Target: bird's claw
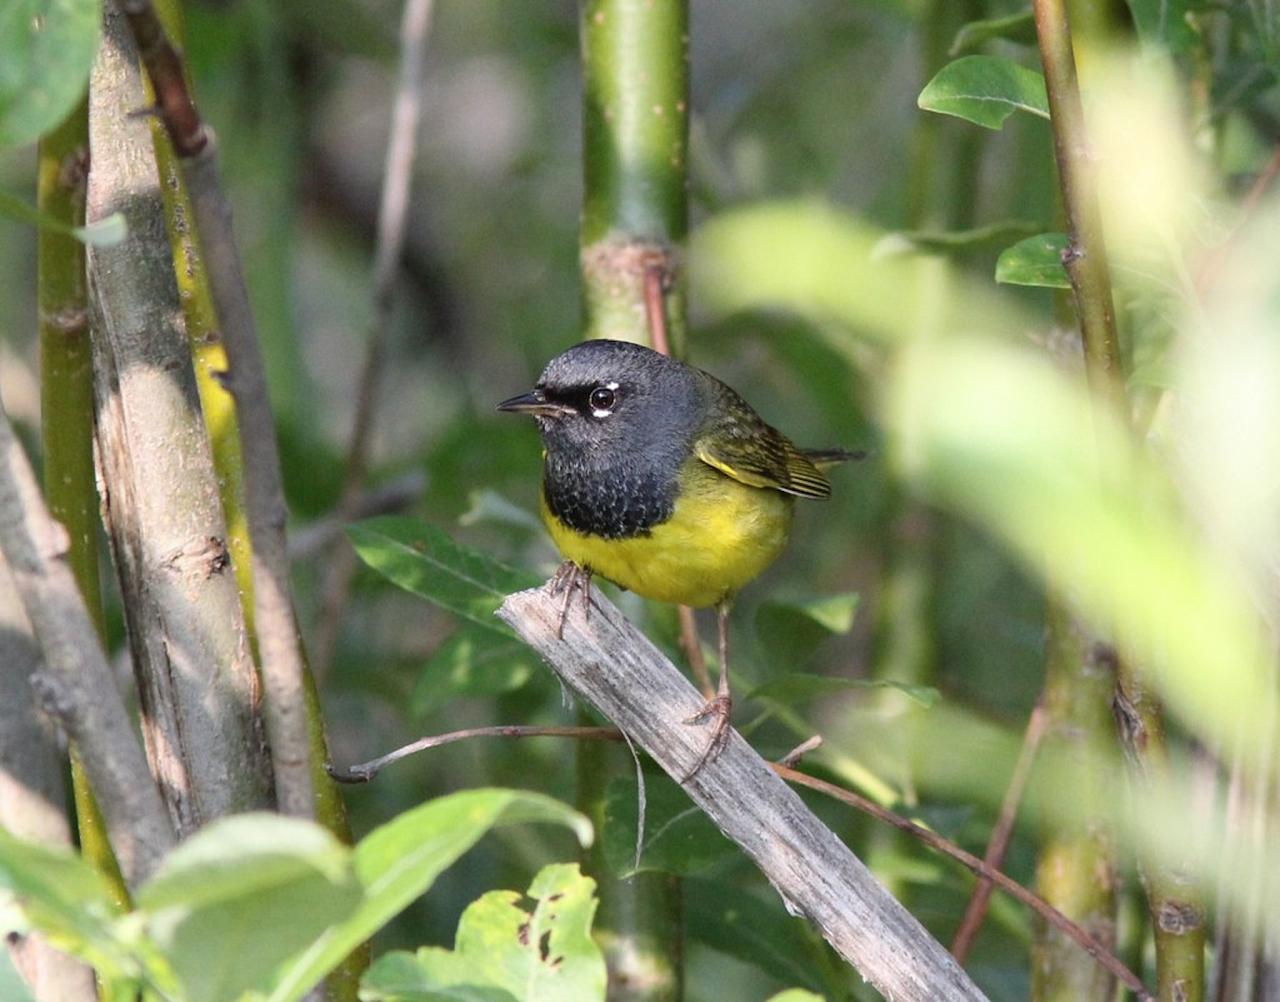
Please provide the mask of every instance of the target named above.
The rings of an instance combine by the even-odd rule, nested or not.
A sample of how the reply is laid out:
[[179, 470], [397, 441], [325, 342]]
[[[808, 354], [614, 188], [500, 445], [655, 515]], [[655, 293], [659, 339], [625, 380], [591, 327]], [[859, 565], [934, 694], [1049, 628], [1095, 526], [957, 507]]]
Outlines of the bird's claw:
[[564, 625], [568, 617], [569, 609], [573, 593], [576, 588], [580, 589], [584, 619], [589, 616], [591, 602], [590, 597], [590, 587], [592, 572], [589, 568], [582, 567], [571, 561], [565, 561], [558, 568], [549, 583], [550, 594], [554, 596], [564, 592], [564, 597], [558, 621], [557, 638], [563, 640]]
[[728, 695], [718, 695], [710, 700], [695, 714], [684, 721], [686, 725], [698, 724], [710, 718], [714, 719], [713, 728], [707, 746], [699, 757], [693, 767], [684, 778], [686, 782], [696, 776], [704, 766], [718, 758], [727, 746], [731, 732], [731, 721], [732, 701]]

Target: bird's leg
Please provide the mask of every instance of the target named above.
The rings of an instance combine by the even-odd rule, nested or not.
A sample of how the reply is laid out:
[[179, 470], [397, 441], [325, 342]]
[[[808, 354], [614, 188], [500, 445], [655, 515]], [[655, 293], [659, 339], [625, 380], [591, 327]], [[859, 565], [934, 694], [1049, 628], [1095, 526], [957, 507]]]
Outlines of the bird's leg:
[[584, 618], [589, 615], [590, 603], [590, 585], [592, 574], [590, 568], [581, 567], [572, 561], [566, 561], [561, 564], [550, 581], [549, 589], [552, 596], [564, 591], [564, 597], [560, 611], [557, 633], [557, 638], [563, 641], [563, 631], [568, 614], [573, 593], [575, 588], [581, 588]]
[[713, 719], [713, 729], [706, 748], [684, 780], [691, 779], [709, 762], [718, 757], [727, 745], [731, 731], [730, 725], [732, 706], [729, 677], [728, 648], [728, 624], [729, 606], [726, 600], [717, 607], [720, 671], [716, 693], [698, 713], [686, 720], [686, 724], [699, 723], [709, 718]]

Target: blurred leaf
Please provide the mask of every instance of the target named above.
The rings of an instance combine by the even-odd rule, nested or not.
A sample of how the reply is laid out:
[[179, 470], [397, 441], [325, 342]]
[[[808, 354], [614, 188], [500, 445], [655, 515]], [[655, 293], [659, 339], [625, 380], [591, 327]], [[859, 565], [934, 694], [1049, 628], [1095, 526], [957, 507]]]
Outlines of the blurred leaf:
[[770, 997], [766, 1002], [825, 1002], [825, 997], [803, 989], [794, 988], [785, 990]]
[[616, 778], [607, 785], [601, 843], [607, 865], [614, 874], [624, 878], [632, 873], [653, 870], [679, 875], [692, 874], [739, 853], [737, 848], [702, 811], [698, 809], [679, 787], [663, 776], [646, 781], [645, 829], [639, 867], [634, 866], [637, 831], [637, 786], [634, 778]]
[[0, 9], [0, 147], [27, 144], [54, 128], [72, 111], [84, 93], [97, 47], [101, 20], [101, 0], [8, 0]]
[[72, 227], [47, 214], [43, 213], [12, 195], [0, 191], [0, 214], [54, 232], [74, 237], [87, 245], [103, 247], [116, 245], [123, 241], [127, 234], [127, 226], [123, 214], [117, 212], [84, 227]]
[[364, 899], [351, 917], [326, 931], [288, 965], [269, 996], [270, 1002], [291, 1002], [299, 997], [342, 962], [348, 954], [430, 888], [438, 876], [492, 828], [535, 822], [554, 823], [569, 827], [584, 846], [593, 838], [589, 820], [551, 797], [519, 791], [481, 788], [448, 795], [404, 813], [365, 836], [353, 850], [356, 873], [364, 887]]
[[459, 519], [459, 523], [464, 526], [486, 523], [513, 526], [538, 532], [542, 531], [542, 523], [536, 514], [513, 503], [491, 488], [486, 488], [470, 492], [471, 507]]
[[987, 56], [965, 56], [944, 66], [923, 89], [917, 102], [920, 109], [959, 117], [989, 129], [998, 130], [1009, 116], [1020, 110], [1047, 119], [1049, 112], [1044, 80], [1041, 74], [1007, 59]]
[[891, 232], [881, 239], [873, 250], [873, 257], [877, 258], [922, 253], [945, 253], [970, 250], [993, 244], [1006, 242], [1010, 239], [1039, 232], [1043, 227], [1032, 221], [1012, 219], [999, 221], [980, 227], [959, 231], [922, 230]]
[[755, 621], [755, 633], [772, 661], [797, 666], [809, 658], [821, 642], [834, 634], [845, 634], [851, 628], [859, 597], [853, 592], [819, 599], [803, 600], [788, 600], [770, 599], [758, 608]]
[[995, 278], [998, 283], [1053, 288], [1070, 289], [1071, 284], [1061, 258], [1068, 244], [1067, 235], [1059, 233], [1045, 233], [1022, 240], [1002, 252], [997, 260]]
[[510, 630], [494, 617], [494, 613], [508, 593], [537, 586], [540, 582], [537, 577], [504, 565], [488, 555], [457, 544], [442, 530], [426, 522], [401, 516], [385, 516], [364, 521], [348, 527], [347, 531], [361, 559], [395, 584], [479, 625], [507, 637], [512, 636]]
[[1033, 12], [1029, 9], [1015, 14], [972, 21], [966, 24], [958, 31], [949, 51], [950, 57], [957, 57], [973, 51], [992, 40], [1003, 39], [1030, 45], [1036, 44], [1037, 38]]
[[293, 33], [304, 36], [319, 49], [335, 55], [350, 54], [383, 61], [391, 60], [397, 52], [394, 34], [383, 19], [376, 16], [372, 9], [354, 0], [312, 0], [302, 4], [284, 4], [279, 9], [280, 16], [284, 17]]
[[281, 963], [329, 927], [352, 913], [362, 896], [351, 865], [351, 850], [314, 822], [255, 812], [215, 821], [178, 846], [137, 895], [138, 907], [149, 915], [147, 928], [182, 983], [186, 1002], [221, 1002], [253, 989], [264, 990]]
[[531, 914], [518, 907], [522, 895], [513, 891], [491, 891], [466, 908], [459, 921], [454, 950], [426, 946], [414, 954], [398, 953], [379, 959], [362, 980], [361, 998], [374, 1002], [425, 1002], [440, 999], [461, 999], [485, 1002], [512, 999], [522, 1002], [604, 1002], [607, 978], [603, 956], [589, 933], [596, 908], [594, 880], [581, 874], [577, 864], [555, 864], [544, 867], [535, 877], [527, 895], [537, 902]]
[[14, 966], [10, 952], [7, 948], [0, 951], [0, 998], [10, 1002], [36, 1002], [27, 985]]
[[415, 716], [425, 716], [456, 696], [493, 696], [519, 689], [532, 677], [538, 663], [537, 658], [525, 644], [513, 638], [502, 637], [492, 631], [464, 624], [436, 651], [418, 677], [412, 696], [411, 709]]
[[1163, 46], [1175, 54], [1186, 51], [1198, 43], [1199, 37], [1188, 16], [1194, 8], [1204, 6], [1194, 0], [1127, 0], [1140, 39], [1146, 44]]
[[29, 926], [43, 933], [55, 947], [92, 964], [108, 976], [128, 976], [137, 970], [128, 948], [119, 938], [112, 921], [121, 914], [111, 890], [99, 873], [79, 856], [67, 850], [48, 849], [19, 839], [0, 828], [0, 892], [9, 891]]
[[852, 679], [801, 673], [787, 673], [758, 686], [747, 695], [747, 699], [765, 702], [775, 702], [784, 706], [792, 707], [851, 690], [885, 688], [900, 691], [926, 708], [933, 706], [941, 696], [936, 689], [928, 686], [914, 685], [887, 679]]
[[843, 997], [843, 987], [829, 982], [832, 970], [826, 945], [803, 920], [790, 916], [775, 893], [766, 901], [723, 882], [689, 878], [684, 885], [687, 930], [692, 939], [762, 970], [779, 981]]

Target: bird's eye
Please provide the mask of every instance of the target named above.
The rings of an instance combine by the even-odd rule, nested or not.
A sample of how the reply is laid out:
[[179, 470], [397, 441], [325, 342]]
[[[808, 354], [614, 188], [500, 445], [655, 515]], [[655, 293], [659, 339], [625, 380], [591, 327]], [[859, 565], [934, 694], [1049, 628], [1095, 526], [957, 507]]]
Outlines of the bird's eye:
[[611, 411], [615, 403], [616, 398], [614, 389], [608, 386], [598, 386], [591, 391], [588, 400], [591, 407], [596, 416], [604, 416]]

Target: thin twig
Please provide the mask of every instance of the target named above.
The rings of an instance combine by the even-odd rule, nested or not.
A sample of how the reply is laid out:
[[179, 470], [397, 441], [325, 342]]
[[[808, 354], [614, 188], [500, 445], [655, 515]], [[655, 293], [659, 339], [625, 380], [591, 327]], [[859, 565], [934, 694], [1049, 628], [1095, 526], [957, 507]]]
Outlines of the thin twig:
[[[346, 459], [343, 489], [334, 515], [342, 524], [356, 517], [363, 489], [377, 411], [378, 389], [384, 365], [396, 282], [405, 240], [409, 201], [421, 111], [426, 43], [434, 0], [406, 0], [400, 28], [401, 55], [399, 80], [393, 106], [376, 234], [373, 273], [374, 317], [356, 390], [356, 405]], [[322, 676], [332, 662], [356, 565], [355, 554], [348, 545], [333, 548], [321, 588], [321, 607], [313, 648], [315, 671]]]
[[856, 808], [910, 835], [926, 845], [959, 862], [977, 876], [998, 886], [1077, 942], [1088, 954], [1131, 989], [1141, 1002], [1151, 1002], [1153, 997], [1139, 978], [1092, 936], [1034, 893], [983, 861], [933, 832], [902, 817], [857, 794], [825, 781], [776, 763], [773, 770], [788, 781], [815, 790]]
[[358, 784], [370, 782], [386, 767], [409, 756], [460, 741], [478, 737], [528, 738], [533, 737], [567, 737], [588, 740], [624, 741], [621, 731], [611, 727], [508, 725], [498, 725], [466, 729], [424, 737], [377, 758], [342, 769], [331, 764], [326, 765], [327, 772], [338, 782], [346, 784]]
[[[1070, 937], [1101, 965], [1129, 986], [1144, 1000], [1151, 998], [1141, 981], [1101, 944], [1083, 929], [1037, 895], [1001, 872], [997, 864], [979, 859], [945, 838], [853, 792], [796, 770], [794, 765], [800, 757], [821, 745], [822, 738], [816, 734], [769, 767], [784, 780], [825, 794], [892, 826], [966, 867], [989, 886], [997, 885]], [[370, 782], [386, 766], [420, 752], [476, 737], [557, 737], [618, 742], [626, 740], [622, 732], [613, 727], [499, 726], [468, 729], [424, 737], [378, 758], [343, 769], [328, 764], [329, 774], [338, 782], [355, 784]]]
[[33, 680], [38, 696], [48, 712], [57, 717], [79, 749], [124, 877], [134, 888], [155, 871], [163, 855], [174, 843], [173, 828], [134, 732], [68, 562], [69, 541], [65, 529], [49, 515], [30, 464], [0, 406], [0, 546], [12, 572], [14, 584], [41, 645], [46, 671]]
[[279, 452], [256, 328], [232, 228], [230, 209], [219, 174], [214, 138], [200, 119], [186, 86], [180, 56], [166, 35], [149, 0], [115, 0], [129, 22], [157, 98], [162, 119], [181, 158], [212, 295], [229, 363], [227, 385], [236, 402], [245, 472], [246, 512], [252, 545], [256, 632], [266, 699], [265, 714], [272, 755], [278, 804], [283, 813], [304, 817], [315, 816], [304, 686], [305, 667], [290, 590], [285, 535], [286, 511], [280, 475]]
[[[1002, 802], [997, 822], [991, 834], [983, 859], [984, 864], [994, 869], [1001, 869], [1012, 834], [1018, 809], [1025, 793], [1032, 767], [1046, 729], [1047, 716], [1042, 702], [1037, 702], [1030, 714], [1024, 734], [1022, 746]], [[964, 963], [985, 917], [993, 886], [990, 880], [980, 878], [973, 890], [962, 920], [951, 945], [951, 953], [960, 963]]]

